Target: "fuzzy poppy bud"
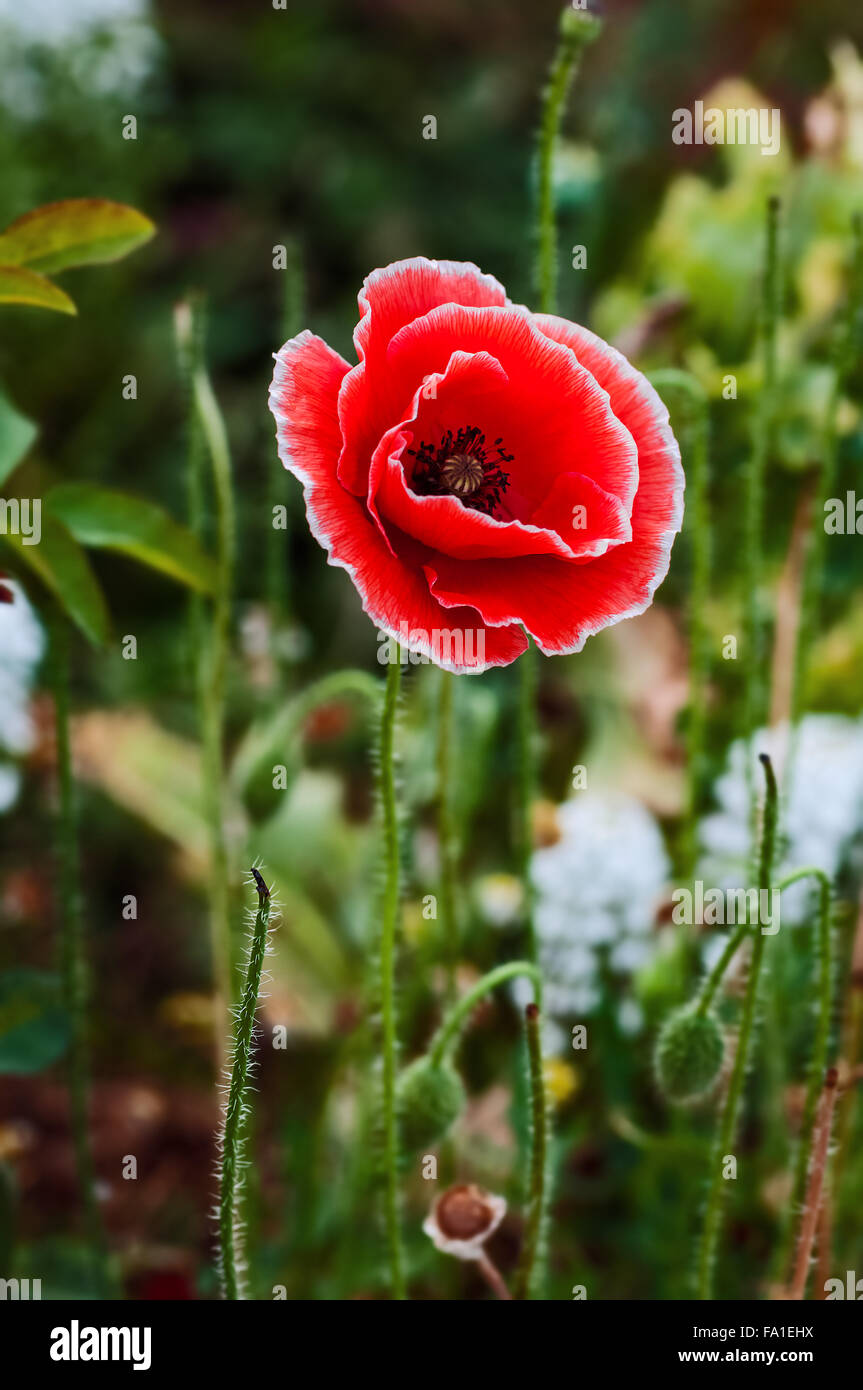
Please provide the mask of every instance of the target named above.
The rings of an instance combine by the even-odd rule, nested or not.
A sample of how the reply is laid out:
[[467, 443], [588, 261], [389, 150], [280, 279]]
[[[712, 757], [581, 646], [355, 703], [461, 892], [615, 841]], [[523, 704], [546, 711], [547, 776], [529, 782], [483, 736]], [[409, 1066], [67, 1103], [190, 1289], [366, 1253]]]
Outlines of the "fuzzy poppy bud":
[[449, 1062], [434, 1063], [424, 1055], [409, 1065], [401, 1075], [398, 1085], [398, 1101], [402, 1138], [406, 1148], [415, 1151], [435, 1142], [443, 1137], [465, 1106], [466, 1095], [463, 1083], [458, 1073]]
[[592, 43], [598, 36], [602, 27], [602, 23], [598, 15], [591, 13], [587, 6], [586, 0], [582, 4], [570, 3], [563, 10], [560, 17], [560, 32], [564, 38], [580, 44]]
[[724, 1059], [725, 1047], [722, 1031], [712, 1014], [702, 1014], [690, 1006], [671, 1016], [664, 1025], [658, 1040], [655, 1058], [656, 1071], [661, 1089], [670, 1100], [677, 1102], [693, 1100], [707, 1093], [718, 1078]]

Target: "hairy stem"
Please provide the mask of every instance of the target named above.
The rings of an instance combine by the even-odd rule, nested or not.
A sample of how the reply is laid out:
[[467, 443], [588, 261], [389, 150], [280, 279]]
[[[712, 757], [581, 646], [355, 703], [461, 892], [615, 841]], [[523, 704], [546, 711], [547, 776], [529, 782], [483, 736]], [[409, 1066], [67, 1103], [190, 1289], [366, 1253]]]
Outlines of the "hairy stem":
[[733, 957], [749, 933], [749, 924], [745, 921], [738, 925], [737, 929], [728, 939], [721, 955], [706, 979], [699, 995], [696, 1011], [701, 1017], [707, 1014], [717, 990]]
[[456, 968], [458, 960], [459, 942], [458, 922], [456, 912], [456, 843], [453, 802], [453, 746], [455, 677], [445, 670], [439, 672], [440, 687], [437, 762], [438, 833], [440, 866], [440, 918], [446, 965], [449, 998], [454, 997]]
[[[584, 47], [598, 36], [600, 25], [594, 16], [567, 7], [560, 16], [560, 38], [543, 94], [536, 155], [536, 201], [535, 224], [536, 252], [534, 275], [538, 310], [544, 313], [554, 313], [557, 306], [557, 229], [553, 179], [554, 158], [570, 88]], [[517, 664], [517, 794], [515, 812], [516, 854], [523, 887], [527, 946], [531, 960], [537, 959], [533, 913], [533, 897], [529, 871], [532, 840], [530, 816], [536, 776], [535, 766], [537, 654], [528, 637], [528, 648]]]
[[745, 475], [744, 512], [745, 519], [744, 570], [747, 599], [744, 624], [746, 663], [745, 699], [745, 727], [747, 737], [751, 739], [763, 718], [764, 693], [763, 626], [760, 602], [760, 587], [762, 578], [765, 477], [774, 430], [777, 369], [776, 343], [780, 309], [780, 269], [778, 249], [780, 202], [773, 196], [768, 202], [761, 304], [761, 346], [762, 382], [755, 424], [754, 438]]
[[560, 38], [542, 98], [541, 117], [537, 140], [536, 169], [536, 243], [535, 284], [539, 312], [555, 313], [557, 294], [557, 233], [553, 178], [554, 157], [569, 93], [584, 48], [598, 36], [600, 26], [598, 20], [586, 12], [575, 12], [568, 6], [560, 16]]
[[520, 976], [525, 976], [533, 981], [536, 1004], [541, 1006], [542, 990], [541, 976], [538, 968], [528, 961], [512, 961], [494, 968], [483, 976], [453, 1005], [431, 1042], [428, 1052], [430, 1061], [435, 1065], [440, 1065], [448, 1052], [454, 1047], [461, 1029], [480, 1001], [503, 983]]
[[533, 841], [531, 816], [536, 777], [536, 711], [537, 653], [529, 638], [528, 648], [518, 662], [516, 752], [517, 756], [516, 783], [517, 792], [515, 833], [517, 866], [522, 886], [526, 944], [529, 957], [535, 964], [537, 958], [537, 948], [534, 919], [534, 897], [530, 866]]
[[225, 1011], [230, 1007], [233, 995], [228, 856], [224, 824], [223, 785], [223, 751], [224, 717], [236, 544], [236, 526], [230, 453], [226, 429], [205, 365], [200, 305], [192, 304], [177, 322], [181, 349], [190, 354], [192, 399], [210, 461], [215, 502], [217, 575], [209, 632], [202, 635], [198, 673], [198, 694], [203, 744], [203, 785], [210, 846], [208, 881], [211, 950], [217, 1001], [215, 1013], [218, 1056], [223, 1057]]
[[[718, 1139], [712, 1158], [712, 1173], [698, 1254], [696, 1276], [697, 1297], [706, 1301], [712, 1297], [714, 1273], [723, 1205], [723, 1164], [737, 1133], [738, 1118], [755, 1018], [765, 938], [757, 922], [753, 935], [752, 952], [735, 1057], [721, 1118]], [[769, 756], [760, 754], [766, 780], [758, 872], [759, 890], [769, 890], [775, 852], [778, 795], [775, 778]]]
[[816, 1029], [810, 1061], [791, 1200], [792, 1211], [797, 1210], [803, 1202], [810, 1163], [818, 1100], [826, 1070], [832, 1010], [833, 965], [832, 960], [831, 925], [832, 890], [829, 877], [820, 869], [808, 867], [797, 870], [782, 880], [778, 886], [780, 891], [808, 877], [816, 879], [819, 885], [819, 904], [817, 938], [818, 944], [818, 1007]]
[[832, 1068], [824, 1078], [817, 1118], [817, 1137], [812, 1158], [812, 1165], [807, 1188], [795, 1263], [788, 1300], [799, 1301], [804, 1299], [809, 1272], [814, 1238], [818, 1223], [824, 1188], [833, 1118], [837, 1095], [838, 1073]]
[[89, 1039], [88, 1035], [89, 983], [79, 859], [79, 827], [71, 758], [69, 672], [69, 629], [61, 613], [52, 610], [49, 618], [51, 637], [51, 674], [55, 711], [56, 752], [59, 787], [58, 853], [61, 920], [61, 956], [64, 997], [70, 1024], [71, 1038], [67, 1072], [69, 1091], [71, 1124], [78, 1184], [84, 1208], [85, 1226], [91, 1257], [100, 1285], [106, 1280], [104, 1231], [95, 1191], [95, 1175], [89, 1133]]
[[529, 1196], [525, 1237], [516, 1283], [516, 1297], [523, 1299], [541, 1298], [543, 1293], [545, 1230], [547, 1219], [548, 1189], [548, 1143], [549, 1115], [542, 1061], [539, 1008], [534, 1002], [525, 1009], [531, 1094], [531, 1151]]
[[863, 218], [858, 214], [852, 222], [852, 251], [849, 283], [845, 309], [839, 327], [835, 346], [833, 382], [826, 415], [826, 424], [802, 586], [801, 613], [795, 642], [792, 706], [792, 719], [797, 722], [805, 706], [807, 672], [818, 616], [820, 595], [822, 590], [826, 533], [825, 528], [825, 502], [834, 495], [838, 457], [838, 417], [841, 400], [856, 359], [855, 348], [863, 291]]
[[240, 1246], [239, 1180], [243, 1162], [244, 1132], [246, 1127], [250, 1064], [263, 963], [266, 952], [271, 902], [269, 893], [261, 879], [258, 884], [258, 908], [249, 944], [244, 986], [237, 1010], [229, 1088], [220, 1139], [221, 1167], [219, 1210], [219, 1270], [224, 1298], [237, 1301], [246, 1297]]
[[396, 1100], [397, 1045], [395, 991], [396, 935], [400, 901], [400, 854], [395, 779], [395, 729], [401, 674], [401, 660], [390, 661], [381, 719], [378, 777], [382, 817], [384, 889], [380, 946], [382, 1033], [382, 1086], [385, 1181], [385, 1219], [392, 1297], [400, 1300], [406, 1296], [403, 1262], [398, 1183], [399, 1143]]
[[[863, 1040], [863, 889], [858, 900], [857, 920], [851, 950], [847, 980], [847, 998], [842, 1026], [841, 1055], [849, 1074], [854, 1074], [859, 1062]], [[848, 1086], [841, 1095], [836, 1127], [836, 1150], [833, 1162], [833, 1178], [835, 1198], [838, 1205], [841, 1201], [844, 1173], [852, 1136], [857, 1087]]]

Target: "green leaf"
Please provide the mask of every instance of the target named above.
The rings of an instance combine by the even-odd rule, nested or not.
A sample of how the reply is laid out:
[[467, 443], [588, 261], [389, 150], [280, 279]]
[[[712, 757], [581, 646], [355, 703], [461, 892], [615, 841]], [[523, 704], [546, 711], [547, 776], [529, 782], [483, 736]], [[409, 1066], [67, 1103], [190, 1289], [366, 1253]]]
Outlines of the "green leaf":
[[[0, 543], [13, 555], [9, 567], [19, 570], [23, 567], [35, 574], [85, 636], [96, 645], [102, 645], [109, 636], [109, 617], [103, 594], [91, 568], [85, 552], [62, 524], [43, 510], [41, 521], [41, 536], [38, 544], [24, 544], [24, 538], [11, 532], [0, 535]], [[8, 564], [4, 555], [3, 568]]]
[[42, 206], [18, 218], [0, 236], [0, 262], [53, 273], [75, 266], [114, 261], [124, 256], [154, 236], [155, 226], [148, 218], [131, 207], [102, 199], [70, 199]]
[[61, 983], [58, 977], [44, 972], [28, 969], [13, 969], [0, 974], [0, 1073], [30, 1074], [38, 1071], [54, 1062], [66, 1052], [70, 1038], [69, 1019], [63, 1004]]
[[30, 269], [14, 264], [0, 264], [0, 303], [20, 303], [53, 310], [72, 315], [78, 314], [72, 299], [61, 289], [43, 276]]
[[146, 500], [94, 485], [70, 483], [53, 488], [46, 499], [46, 506], [51, 515], [61, 520], [76, 540], [86, 546], [120, 551], [200, 592], [211, 593], [216, 583], [216, 566], [201, 548], [193, 533], [175, 521], [160, 507]]
[[0, 486], [4, 483], [30, 448], [37, 434], [36, 426], [27, 418], [18, 412], [9, 400], [0, 391]]

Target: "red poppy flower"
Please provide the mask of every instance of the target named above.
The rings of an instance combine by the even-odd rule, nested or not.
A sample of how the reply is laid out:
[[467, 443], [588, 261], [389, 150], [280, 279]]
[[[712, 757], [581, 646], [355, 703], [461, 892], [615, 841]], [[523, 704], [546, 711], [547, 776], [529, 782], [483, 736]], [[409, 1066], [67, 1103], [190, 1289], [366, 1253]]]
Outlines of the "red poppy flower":
[[648, 382], [621, 354], [581, 326], [510, 304], [500, 283], [471, 265], [414, 258], [371, 273], [359, 297], [361, 316], [353, 337], [360, 363], [353, 367], [308, 330], [286, 344], [277, 355], [270, 397], [282, 462], [303, 482], [309, 525], [333, 564], [347, 569], [372, 620], [383, 633], [451, 670], [477, 670], [514, 661], [527, 647], [526, 628], [546, 655], [579, 651], [591, 634], [644, 610], [668, 569], [671, 545], [682, 520], [683, 473], [666, 410]]

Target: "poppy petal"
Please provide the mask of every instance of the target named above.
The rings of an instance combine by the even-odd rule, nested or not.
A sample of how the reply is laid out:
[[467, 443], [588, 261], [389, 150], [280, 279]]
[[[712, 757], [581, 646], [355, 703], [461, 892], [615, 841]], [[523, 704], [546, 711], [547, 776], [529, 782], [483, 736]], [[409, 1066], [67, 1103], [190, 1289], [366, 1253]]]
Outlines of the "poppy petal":
[[527, 647], [521, 627], [488, 628], [473, 605], [441, 605], [431, 594], [421, 566], [393, 555], [362, 502], [342, 487], [336, 473], [341, 438], [338, 417], [338, 391], [349, 365], [320, 339], [306, 331], [285, 344], [277, 356], [269, 404], [276, 421], [279, 453], [284, 465], [302, 481], [310, 530], [329, 555], [329, 563], [347, 570], [360, 595], [364, 610], [381, 630], [410, 648], [455, 671], [480, 671], [491, 665], [509, 664]]

